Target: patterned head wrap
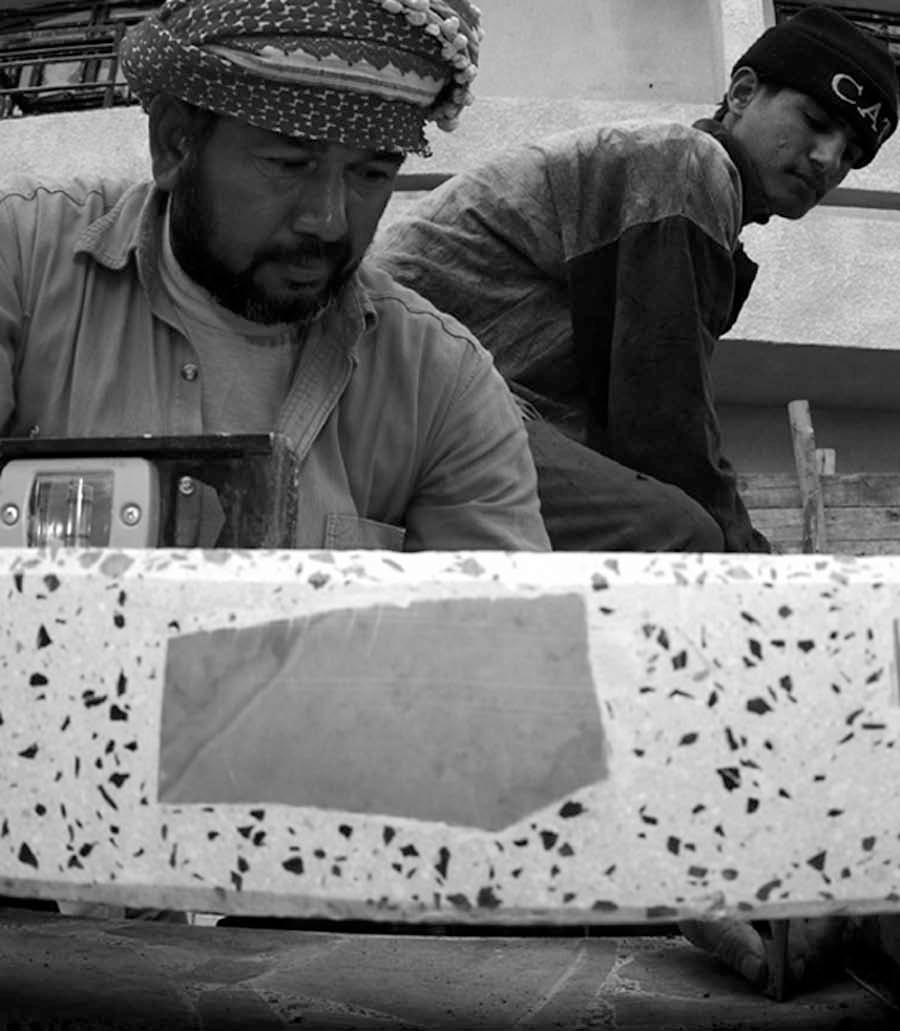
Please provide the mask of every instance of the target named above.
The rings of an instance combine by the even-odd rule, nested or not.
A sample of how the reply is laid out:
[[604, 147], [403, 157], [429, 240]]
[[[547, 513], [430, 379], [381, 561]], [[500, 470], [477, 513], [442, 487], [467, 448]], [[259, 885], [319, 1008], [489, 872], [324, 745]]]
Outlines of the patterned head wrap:
[[430, 153], [424, 133], [425, 122], [431, 120], [447, 132], [455, 128], [461, 110], [472, 101], [470, 86], [476, 74], [481, 31], [479, 11], [467, 0], [167, 0], [160, 9], [126, 34], [122, 50], [122, 67], [128, 83], [146, 107], [156, 94], [167, 93], [200, 107], [288, 136], [330, 141], [370, 149]]

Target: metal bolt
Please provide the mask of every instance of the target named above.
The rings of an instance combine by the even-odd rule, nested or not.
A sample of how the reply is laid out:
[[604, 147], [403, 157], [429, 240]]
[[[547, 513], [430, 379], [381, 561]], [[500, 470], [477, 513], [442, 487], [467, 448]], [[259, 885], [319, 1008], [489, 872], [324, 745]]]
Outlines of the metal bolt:
[[132, 527], [136, 525], [140, 522], [142, 514], [140, 506], [134, 503], [125, 503], [120, 510], [120, 517], [122, 522], [127, 526]]
[[0, 510], [0, 520], [7, 526], [13, 526], [18, 522], [20, 515], [19, 507], [12, 503], [7, 503]]
[[196, 490], [196, 485], [194, 479], [189, 476], [182, 476], [178, 482], [178, 491], [184, 496], [188, 497], [194, 494]]

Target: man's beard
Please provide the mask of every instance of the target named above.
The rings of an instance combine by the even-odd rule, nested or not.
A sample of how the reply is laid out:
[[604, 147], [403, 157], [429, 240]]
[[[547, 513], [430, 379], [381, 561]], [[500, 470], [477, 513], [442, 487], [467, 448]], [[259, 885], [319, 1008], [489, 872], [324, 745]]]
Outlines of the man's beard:
[[[264, 248], [257, 252], [242, 271], [234, 273], [210, 252], [207, 240], [213, 217], [196, 159], [192, 157], [188, 161], [172, 195], [170, 209], [172, 246], [175, 257], [184, 272], [225, 308], [251, 321], [263, 324], [308, 322], [326, 307], [352, 274], [358, 263], [352, 263], [350, 246], [348, 240], [324, 241], [312, 235], [298, 236], [293, 246]], [[328, 260], [333, 270], [326, 286], [316, 297], [274, 296], [257, 286], [253, 278], [261, 265], [273, 261], [302, 267], [306, 262]]]

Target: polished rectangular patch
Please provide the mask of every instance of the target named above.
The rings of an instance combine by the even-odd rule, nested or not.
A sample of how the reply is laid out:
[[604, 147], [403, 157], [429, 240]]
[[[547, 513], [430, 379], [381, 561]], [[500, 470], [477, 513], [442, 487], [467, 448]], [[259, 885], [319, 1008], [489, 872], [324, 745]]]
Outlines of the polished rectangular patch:
[[498, 830], [607, 775], [604, 737], [590, 665], [584, 599], [575, 593], [524, 599], [465, 598], [336, 609], [304, 618], [179, 636], [168, 642], [161, 734], [159, 800], [165, 803], [278, 803], [411, 818]]

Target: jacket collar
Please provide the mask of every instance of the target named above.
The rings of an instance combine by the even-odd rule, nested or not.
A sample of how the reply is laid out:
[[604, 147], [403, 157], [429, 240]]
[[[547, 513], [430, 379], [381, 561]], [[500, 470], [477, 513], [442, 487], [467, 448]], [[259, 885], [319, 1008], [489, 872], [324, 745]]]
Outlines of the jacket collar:
[[771, 210], [765, 196], [761, 178], [745, 147], [717, 120], [709, 118], [700, 120], [694, 123], [694, 127], [703, 131], [714, 137], [725, 149], [737, 168], [742, 183], [743, 197], [742, 226], [752, 223], [766, 224], [771, 216]]
[[158, 244], [151, 231], [150, 239], [141, 240], [145, 231], [155, 229], [157, 217], [165, 206], [165, 195], [150, 182], [141, 182], [126, 189], [112, 208], [94, 221], [82, 232], [75, 245], [75, 253], [86, 253], [106, 268], [116, 271], [124, 269], [136, 249], [145, 250], [140, 245], [144, 242], [156, 257]]
[[[168, 299], [159, 282], [159, 259], [162, 236], [161, 219], [167, 204], [167, 194], [149, 180], [129, 187], [109, 211], [94, 221], [82, 232], [75, 245], [75, 253], [86, 253], [103, 266], [114, 271], [122, 271], [135, 256], [139, 280], [155, 306], [161, 302], [166, 309]], [[344, 326], [358, 325], [359, 333], [348, 333], [345, 339], [356, 341], [362, 332], [374, 325], [377, 320], [376, 308], [366, 289], [363, 279], [357, 270], [323, 315], [330, 324], [335, 317]]]

